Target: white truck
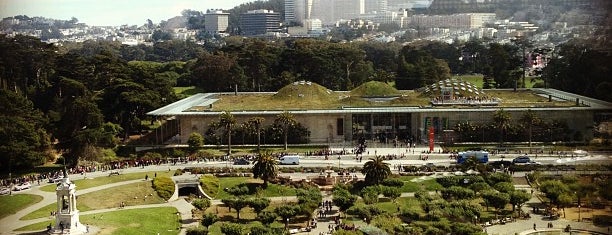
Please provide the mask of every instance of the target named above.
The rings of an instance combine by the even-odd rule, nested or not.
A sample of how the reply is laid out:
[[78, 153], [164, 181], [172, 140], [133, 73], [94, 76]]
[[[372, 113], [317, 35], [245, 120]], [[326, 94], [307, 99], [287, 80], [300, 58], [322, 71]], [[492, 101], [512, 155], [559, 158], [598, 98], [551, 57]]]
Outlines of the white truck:
[[279, 158], [279, 164], [284, 165], [299, 165], [300, 156], [298, 155], [286, 155]]

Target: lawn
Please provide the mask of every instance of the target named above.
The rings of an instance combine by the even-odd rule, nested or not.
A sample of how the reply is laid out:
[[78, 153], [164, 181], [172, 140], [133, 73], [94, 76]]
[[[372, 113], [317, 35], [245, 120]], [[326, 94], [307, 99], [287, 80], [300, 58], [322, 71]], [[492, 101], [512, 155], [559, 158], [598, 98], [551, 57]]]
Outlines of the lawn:
[[[90, 215], [80, 216], [80, 220], [82, 224], [88, 224], [97, 227], [101, 229], [100, 234], [174, 234], [178, 234], [179, 223], [177, 219], [177, 210], [172, 207], [160, 207], [158, 208], [152, 208], [125, 210], [119, 210], [111, 212]], [[20, 228], [16, 231], [39, 231], [44, 230], [51, 221], [45, 221]]]
[[[146, 175], [153, 177], [157, 173], [158, 176], [166, 176], [171, 177], [174, 172], [160, 171], [161, 172], [145, 172], [133, 173], [117, 175], [107, 176], [103, 176], [92, 179], [78, 179], [71, 181], [77, 185], [77, 190], [81, 190], [108, 184], [132, 180], [140, 179], [144, 179]], [[51, 184], [49, 185], [39, 188], [43, 191], [50, 192], [55, 192], [56, 186], [55, 184]]]
[[427, 180], [420, 182], [415, 182], [409, 181], [415, 178], [419, 178], [416, 176], [400, 176], [397, 178], [403, 181], [404, 181], [404, 185], [400, 188], [401, 192], [405, 193], [416, 192], [422, 189], [426, 191], [432, 191], [441, 190], [442, 186], [434, 179]]
[[41, 201], [43, 199], [40, 195], [22, 194], [16, 194], [10, 195], [0, 196], [0, 219], [10, 215], [14, 214], [22, 209]]
[[269, 183], [267, 189], [260, 188], [260, 184], [264, 182], [259, 179], [255, 179], [248, 177], [220, 177], [219, 180], [219, 186], [216, 195], [215, 199], [222, 199], [231, 197], [232, 195], [224, 191], [223, 189], [233, 187], [242, 183], [246, 183], [249, 187], [253, 189], [250, 195], [255, 195], [257, 194], [263, 197], [293, 196], [295, 196], [296, 192], [294, 188], [286, 186], [273, 184]]
[[[145, 181], [114, 187], [77, 196], [77, 208], [81, 211], [86, 211], [118, 207], [122, 200], [128, 206], [163, 203], [165, 201], [157, 196], [156, 192], [152, 188], [150, 181], [144, 182]], [[56, 210], [56, 204], [53, 203], [39, 209], [21, 218], [21, 220], [26, 220], [46, 217], [49, 216], [50, 212]], [[144, 195], [147, 196], [145, 201]]]

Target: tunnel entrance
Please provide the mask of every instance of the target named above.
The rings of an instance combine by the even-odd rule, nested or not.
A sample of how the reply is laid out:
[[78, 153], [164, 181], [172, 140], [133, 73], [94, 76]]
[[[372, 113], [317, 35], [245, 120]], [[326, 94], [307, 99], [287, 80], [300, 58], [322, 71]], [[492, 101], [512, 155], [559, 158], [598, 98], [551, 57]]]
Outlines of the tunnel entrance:
[[200, 194], [197, 191], [197, 187], [193, 187], [185, 186], [180, 188], [179, 188], [178, 192], [178, 196], [187, 196], [192, 195], [197, 196]]

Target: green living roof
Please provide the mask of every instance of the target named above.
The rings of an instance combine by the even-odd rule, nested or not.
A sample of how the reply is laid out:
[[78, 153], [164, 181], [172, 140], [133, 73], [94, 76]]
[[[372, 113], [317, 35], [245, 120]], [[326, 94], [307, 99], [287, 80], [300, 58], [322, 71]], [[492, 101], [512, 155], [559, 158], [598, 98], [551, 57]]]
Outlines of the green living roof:
[[[248, 111], [271, 110], [311, 110], [338, 109], [350, 107], [356, 108], [375, 107], [421, 107], [430, 105], [432, 94], [413, 90], [397, 90], [384, 82], [369, 82], [362, 85], [349, 92], [345, 91], [332, 91], [315, 83], [307, 82], [295, 82], [282, 88], [276, 93], [240, 93], [236, 94], [230, 93], [219, 94], [215, 96], [216, 101], [211, 109], [204, 111]], [[495, 97], [500, 100], [498, 107], [566, 107], [575, 106], [574, 102], [556, 99], [549, 103], [547, 96], [533, 90], [520, 90], [516, 91], [508, 90], [486, 90], [486, 96]], [[457, 105], [452, 108], [463, 108], [463, 105]]]

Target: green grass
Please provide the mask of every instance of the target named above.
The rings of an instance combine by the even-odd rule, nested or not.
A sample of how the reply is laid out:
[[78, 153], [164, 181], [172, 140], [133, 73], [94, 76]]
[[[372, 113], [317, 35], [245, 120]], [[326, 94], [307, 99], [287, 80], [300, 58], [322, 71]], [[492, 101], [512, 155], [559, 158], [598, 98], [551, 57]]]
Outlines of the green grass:
[[[50, 216], [50, 212], [52, 211], [56, 211], [57, 209], [57, 205], [56, 203], [52, 203], [30, 213], [20, 218], [20, 220], [29, 220], [33, 219], [42, 218]], [[77, 201], [77, 207], [79, 206], [78, 203], [78, 198]]]
[[216, 177], [212, 175], [202, 175], [204, 176], [200, 177], [201, 186], [203, 190], [206, 194], [212, 198], [216, 198], [219, 191], [219, 179]]
[[[177, 219], [177, 210], [172, 207], [160, 207], [158, 208], [152, 208], [125, 210], [121, 210], [110, 212], [91, 215], [80, 216], [80, 220], [82, 224], [88, 224], [100, 228], [101, 230], [100, 234], [159, 234], [178, 234], [179, 223]], [[15, 231], [39, 231], [44, 230], [51, 221], [50, 220], [22, 227]]]
[[271, 184], [269, 183], [266, 189], [261, 188], [258, 184], [264, 183], [261, 180], [248, 177], [220, 177], [219, 180], [219, 189], [217, 193], [217, 197], [214, 199], [222, 199], [231, 197], [232, 195], [224, 191], [223, 189], [233, 187], [242, 183], [247, 183], [252, 185], [256, 185], [259, 187], [256, 192], [252, 196], [258, 194], [263, 197], [293, 196], [295, 196], [296, 192], [294, 188], [282, 185]]
[[416, 176], [400, 176], [397, 178], [405, 182], [404, 183], [404, 184], [400, 189], [401, 192], [406, 193], [416, 192], [422, 189], [426, 191], [432, 191], [441, 190], [442, 186], [434, 179], [427, 180], [420, 182], [415, 182], [409, 181], [415, 178], [419, 178]]
[[[85, 194], [78, 196], [77, 201], [77, 209], [80, 211], [86, 211], [110, 208], [118, 207], [121, 202], [125, 202], [126, 206], [163, 203], [165, 201], [157, 196], [156, 192], [152, 189], [150, 181], [144, 182], [145, 181], [114, 187]], [[51, 211], [56, 211], [56, 203], [52, 203], [20, 218], [22, 220], [27, 220], [48, 217]], [[146, 200], [143, 199], [146, 194], [147, 196]]]
[[[144, 179], [147, 174], [150, 178], [154, 176], [156, 172], [141, 172], [137, 173], [133, 173], [117, 175], [109, 176], [102, 176], [92, 179], [79, 179], [71, 181], [76, 184], [77, 190], [81, 190], [108, 184], [132, 180], [140, 179]], [[56, 186], [55, 184], [51, 184], [49, 185], [39, 188], [43, 191], [50, 192], [55, 192]], [[161, 171], [156, 173], [159, 176], [172, 176], [173, 172]]]
[[16, 194], [10, 195], [0, 196], [0, 219], [10, 215], [14, 214], [22, 209], [41, 201], [43, 199], [40, 195], [22, 194]]

